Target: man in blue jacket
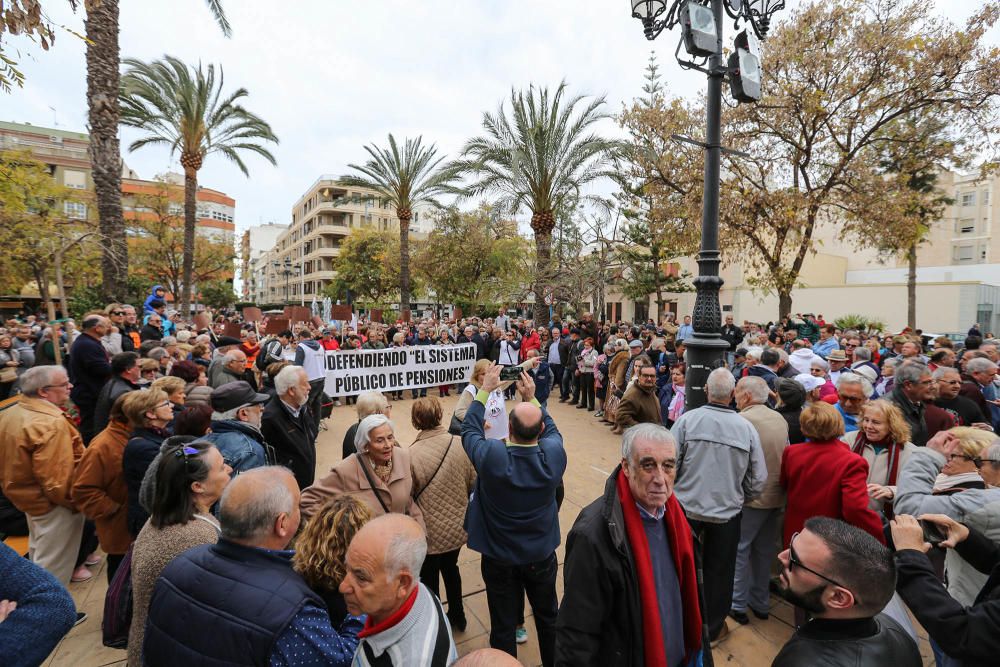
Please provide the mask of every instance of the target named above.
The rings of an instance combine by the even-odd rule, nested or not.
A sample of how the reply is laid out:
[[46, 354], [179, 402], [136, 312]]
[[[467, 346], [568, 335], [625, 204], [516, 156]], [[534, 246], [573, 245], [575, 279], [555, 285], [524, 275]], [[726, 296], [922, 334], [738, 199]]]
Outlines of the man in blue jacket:
[[533, 610], [542, 663], [547, 667], [554, 663], [555, 623], [558, 607], [555, 584], [558, 566], [555, 551], [560, 539], [556, 493], [566, 467], [566, 456], [561, 435], [552, 419], [534, 397], [535, 384], [526, 372], [516, 384], [522, 401], [511, 410], [509, 418], [510, 442], [486, 438], [484, 427], [485, 408], [489, 395], [500, 386], [500, 366], [493, 364], [486, 373], [481, 388], [465, 416], [462, 429], [463, 446], [478, 474], [476, 487], [470, 499], [465, 521], [469, 548], [482, 553], [481, 570], [486, 589], [491, 624], [490, 645], [516, 657], [515, 631], [525, 592]]

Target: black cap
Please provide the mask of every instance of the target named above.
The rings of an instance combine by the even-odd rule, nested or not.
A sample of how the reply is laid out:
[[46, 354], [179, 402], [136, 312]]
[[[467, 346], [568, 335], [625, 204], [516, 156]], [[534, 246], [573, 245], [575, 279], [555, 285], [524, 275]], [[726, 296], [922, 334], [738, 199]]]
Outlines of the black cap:
[[254, 405], [266, 403], [271, 399], [268, 395], [254, 391], [246, 381], [234, 381], [220, 386], [212, 391], [210, 399], [212, 408], [217, 412], [226, 412], [247, 405]]
[[776, 392], [782, 403], [784, 405], [794, 409], [800, 408], [805, 402], [806, 394], [804, 387], [793, 379], [789, 378], [779, 378], [775, 383]]
[[241, 345], [243, 341], [239, 339], [233, 337], [227, 336], [220, 336], [217, 343], [217, 347], [224, 347], [237, 345]]
[[748, 349], [744, 347], [740, 347], [735, 351], [735, 356], [740, 357], [745, 357], [748, 353]]

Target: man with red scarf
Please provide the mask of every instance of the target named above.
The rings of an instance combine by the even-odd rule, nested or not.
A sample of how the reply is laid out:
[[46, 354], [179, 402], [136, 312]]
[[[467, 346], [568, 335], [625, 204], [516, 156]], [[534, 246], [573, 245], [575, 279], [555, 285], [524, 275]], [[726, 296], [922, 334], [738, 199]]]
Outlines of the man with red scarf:
[[604, 495], [582, 510], [568, 536], [564, 573], [565, 592], [558, 615], [555, 658], [557, 665], [629, 665], [635, 667], [676, 667], [713, 664], [701, 607], [700, 576], [693, 534], [673, 490], [677, 457], [677, 445], [670, 431], [658, 424], [642, 423], [625, 431], [622, 446], [622, 461], [608, 479]]

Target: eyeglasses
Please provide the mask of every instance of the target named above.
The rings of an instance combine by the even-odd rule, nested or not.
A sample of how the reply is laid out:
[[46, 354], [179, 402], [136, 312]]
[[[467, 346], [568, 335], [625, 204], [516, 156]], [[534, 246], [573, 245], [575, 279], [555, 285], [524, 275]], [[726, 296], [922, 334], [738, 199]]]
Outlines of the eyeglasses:
[[157, 405], [156, 407], [159, 408], [168, 407], [172, 404], [171, 403], [168, 399], [162, 403]]
[[972, 457], [962, 454], [951, 454], [947, 457], [949, 461], [959, 460], [974, 461], [976, 457]]
[[43, 386], [43, 389], [60, 388], [67, 388], [71, 385], [69, 381], [63, 383]]
[[799, 533], [794, 532], [789, 543], [789, 571], [796, 567], [806, 571], [818, 577], [831, 584], [845, 589], [849, 591], [854, 595], [856, 604], [861, 604], [857, 595], [847, 587], [840, 583], [808, 567], [802, 563], [794, 549], [794, 541]]
[[855, 348], [859, 346], [857, 344], [845, 343], [844, 347], [847, 348]]

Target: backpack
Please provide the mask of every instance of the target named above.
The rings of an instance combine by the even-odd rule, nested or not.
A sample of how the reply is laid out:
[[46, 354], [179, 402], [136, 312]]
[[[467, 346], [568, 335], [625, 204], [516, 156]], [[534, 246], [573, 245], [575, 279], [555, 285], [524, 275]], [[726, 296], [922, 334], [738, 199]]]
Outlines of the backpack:
[[269, 363], [269, 348], [274, 344], [280, 345], [280, 341], [273, 337], [269, 337], [262, 343], [260, 351], [254, 362], [257, 369], [264, 373]]

